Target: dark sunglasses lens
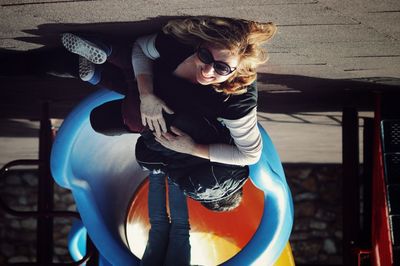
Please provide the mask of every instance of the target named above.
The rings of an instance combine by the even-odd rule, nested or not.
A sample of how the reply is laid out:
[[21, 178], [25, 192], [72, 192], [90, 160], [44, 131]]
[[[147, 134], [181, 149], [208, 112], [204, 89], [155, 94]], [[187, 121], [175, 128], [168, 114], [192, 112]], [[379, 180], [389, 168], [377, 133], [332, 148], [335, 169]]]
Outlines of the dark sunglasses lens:
[[206, 64], [209, 64], [213, 62], [213, 58], [210, 52], [206, 49], [200, 48], [198, 51], [198, 56], [201, 61]]
[[228, 75], [232, 72], [230, 66], [225, 63], [221, 62], [215, 62], [213, 57], [210, 51], [204, 48], [200, 48], [198, 51], [198, 56], [201, 62], [208, 64], [214, 63], [213, 66], [216, 72], [220, 75]]
[[222, 63], [218, 63], [218, 62], [214, 64], [214, 68], [217, 73], [221, 75], [227, 75], [231, 73], [231, 69], [230, 68], [227, 64]]

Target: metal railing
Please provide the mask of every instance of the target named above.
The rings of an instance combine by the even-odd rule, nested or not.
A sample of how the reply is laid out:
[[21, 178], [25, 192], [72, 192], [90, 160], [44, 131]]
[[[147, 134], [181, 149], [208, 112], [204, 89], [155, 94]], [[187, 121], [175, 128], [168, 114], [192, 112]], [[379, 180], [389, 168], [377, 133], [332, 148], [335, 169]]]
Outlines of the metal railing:
[[86, 255], [80, 260], [67, 263], [57, 263], [53, 262], [53, 219], [62, 217], [67, 218], [75, 218], [80, 219], [79, 212], [53, 210], [54, 191], [53, 190], [54, 182], [50, 172], [50, 157], [51, 147], [54, 137], [54, 133], [51, 128], [51, 123], [49, 117], [48, 103], [44, 103], [42, 106], [39, 135], [39, 160], [15, 160], [8, 163], [1, 168], [0, 173], [0, 182], [3, 180], [11, 168], [25, 166], [37, 166], [39, 171], [37, 199], [38, 197], [37, 207], [37, 211], [22, 211], [16, 210], [7, 205], [0, 194], [0, 207], [4, 212], [16, 217], [27, 218], [35, 218], [37, 221], [37, 236], [36, 241], [37, 247], [36, 262], [28, 262], [10, 263], [7, 265], [41, 265], [45, 266], [54, 265], [98, 265], [98, 252], [88, 236]]

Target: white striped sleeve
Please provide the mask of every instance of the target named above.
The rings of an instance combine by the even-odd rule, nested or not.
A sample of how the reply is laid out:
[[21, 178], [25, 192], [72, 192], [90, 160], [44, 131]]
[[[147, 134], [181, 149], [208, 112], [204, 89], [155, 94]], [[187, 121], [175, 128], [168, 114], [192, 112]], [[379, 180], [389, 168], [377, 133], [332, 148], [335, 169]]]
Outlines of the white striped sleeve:
[[135, 41], [132, 50], [132, 55], [131, 60], [135, 75], [136, 77], [140, 74], [152, 74], [153, 72], [152, 70], [153, 60], [157, 59], [160, 56], [155, 46], [155, 41], [158, 34], [151, 34], [153, 35], [148, 35], [140, 37]]
[[256, 163], [261, 156], [262, 148], [262, 140], [260, 132], [257, 125], [257, 112], [255, 107], [249, 114], [239, 119], [234, 120], [222, 119], [223, 122], [229, 130], [234, 141], [235, 145], [221, 144], [210, 144], [209, 149], [210, 161], [234, 165], [248, 165]]

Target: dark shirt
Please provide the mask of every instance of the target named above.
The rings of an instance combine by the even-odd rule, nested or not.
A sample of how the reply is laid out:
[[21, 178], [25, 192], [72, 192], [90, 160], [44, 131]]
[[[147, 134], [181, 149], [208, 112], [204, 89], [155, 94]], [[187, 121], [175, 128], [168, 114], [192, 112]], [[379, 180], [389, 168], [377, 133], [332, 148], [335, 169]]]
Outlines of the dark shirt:
[[[234, 192], [241, 188], [249, 176], [249, 170], [247, 166], [230, 165], [212, 162], [208, 160], [187, 154], [177, 152], [167, 149], [154, 140], [153, 134], [149, 131], [144, 131], [136, 144], [136, 157], [139, 164], [143, 167], [150, 170], [161, 170], [168, 173], [170, 179], [179, 186], [182, 191], [188, 196], [198, 201], [207, 202], [215, 201], [229, 196]], [[171, 116], [166, 116], [168, 123], [177, 127], [188, 133], [197, 143], [225, 143], [233, 145], [233, 141], [228, 130], [217, 121], [210, 121], [204, 117], [182, 114], [178, 114]]]
[[156, 95], [166, 102], [168, 106], [177, 112], [188, 112], [212, 118], [238, 119], [249, 113], [257, 104], [257, 97], [256, 82], [247, 87], [247, 92], [239, 95], [227, 95], [217, 91], [210, 85], [205, 86], [198, 84], [194, 84], [173, 74], [174, 70], [186, 59], [195, 53], [195, 49], [189, 45], [181, 43], [172, 36], [160, 32], [157, 36], [155, 46], [160, 55], [156, 61], [154, 67], [154, 91]]

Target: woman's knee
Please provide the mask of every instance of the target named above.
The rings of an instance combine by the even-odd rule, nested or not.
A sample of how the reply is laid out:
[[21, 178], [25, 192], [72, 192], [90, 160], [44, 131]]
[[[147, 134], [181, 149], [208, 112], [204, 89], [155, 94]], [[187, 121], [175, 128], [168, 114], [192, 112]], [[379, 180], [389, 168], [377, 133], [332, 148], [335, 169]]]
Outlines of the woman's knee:
[[124, 124], [122, 119], [121, 110], [121, 99], [120, 100], [108, 102], [97, 107], [92, 110], [90, 114], [90, 122], [92, 127], [94, 131], [98, 132], [98, 133], [110, 136], [115, 136], [120, 135], [125, 133], [129, 133]]

